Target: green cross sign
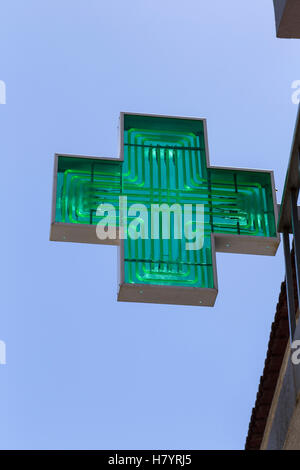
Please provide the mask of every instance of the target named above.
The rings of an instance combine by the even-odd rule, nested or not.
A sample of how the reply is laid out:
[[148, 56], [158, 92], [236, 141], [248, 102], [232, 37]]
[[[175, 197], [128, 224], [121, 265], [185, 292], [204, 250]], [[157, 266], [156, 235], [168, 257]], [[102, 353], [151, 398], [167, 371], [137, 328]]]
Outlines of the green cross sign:
[[214, 167], [209, 164], [206, 123], [204, 119], [121, 113], [120, 118], [120, 158], [91, 157], [55, 154], [51, 232], [50, 240], [120, 245], [120, 280], [118, 300], [189, 305], [213, 306], [218, 292], [216, 265], [216, 252], [275, 255], [279, 244], [279, 237], [276, 231], [277, 209], [272, 171], [252, 170]]

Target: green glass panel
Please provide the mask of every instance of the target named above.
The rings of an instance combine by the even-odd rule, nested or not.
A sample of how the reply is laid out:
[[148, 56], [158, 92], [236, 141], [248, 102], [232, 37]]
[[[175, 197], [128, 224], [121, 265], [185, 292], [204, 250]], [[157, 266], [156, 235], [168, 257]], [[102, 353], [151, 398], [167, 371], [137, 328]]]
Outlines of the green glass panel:
[[[204, 138], [203, 120], [188, 120], [126, 115], [124, 121], [124, 148], [123, 189], [124, 193], [147, 206], [150, 212], [151, 204], [180, 204], [183, 208], [185, 204], [206, 204], [208, 210], [207, 174]], [[125, 240], [125, 283], [132, 283], [200, 287], [214, 287], [213, 282], [212, 256], [209, 229], [205, 236], [204, 247], [200, 250], [186, 250], [186, 238], [178, 240], [171, 235], [170, 239], [163, 240], [161, 230], [159, 240], [147, 239]], [[151, 218], [149, 217], [149, 233], [151, 230]], [[182, 218], [182, 233], [184, 233], [184, 226]], [[206, 218], [208, 223], [209, 217], [207, 213]], [[206, 184], [206, 188], [201, 187]]]
[[58, 161], [57, 184], [56, 211], [56, 222], [80, 224], [96, 224], [103, 218], [95, 216], [98, 206], [102, 203], [109, 203], [118, 208], [121, 185], [122, 164], [116, 161], [74, 157], [69, 157], [59, 156]]
[[210, 229], [214, 232], [257, 236], [276, 237], [276, 230], [273, 203], [272, 186], [270, 173], [262, 172], [255, 172], [238, 170], [234, 171], [232, 170], [210, 169], [209, 172], [211, 184], [211, 218]]
[[[77, 224], [96, 224], [103, 219], [96, 215], [97, 207], [103, 203], [112, 204], [116, 210], [116, 225], [119, 225], [119, 196], [126, 196], [128, 208], [133, 204], [143, 204], [148, 210], [147, 222], [141, 220], [148, 229], [149, 239], [139, 238], [135, 240], [129, 237], [124, 241], [125, 283], [203, 287], [210, 288], [214, 287], [212, 262], [211, 233], [218, 233], [270, 237], [276, 236], [271, 177], [268, 172], [207, 168], [203, 121], [133, 115], [125, 115], [123, 132], [124, 148], [124, 162], [116, 161], [62, 156], [58, 158], [56, 221]], [[174, 231], [174, 215], [171, 210], [171, 235], [169, 239], [164, 239], [161, 225], [158, 239], [150, 239], [152, 227], [151, 208], [152, 204], [179, 204], [183, 210], [185, 204], [192, 204], [194, 221], [196, 203], [204, 205], [204, 244], [201, 250], [186, 250], [186, 238], [176, 239]], [[128, 225], [141, 213], [128, 217]], [[181, 229], [184, 234], [184, 217], [182, 217]]]

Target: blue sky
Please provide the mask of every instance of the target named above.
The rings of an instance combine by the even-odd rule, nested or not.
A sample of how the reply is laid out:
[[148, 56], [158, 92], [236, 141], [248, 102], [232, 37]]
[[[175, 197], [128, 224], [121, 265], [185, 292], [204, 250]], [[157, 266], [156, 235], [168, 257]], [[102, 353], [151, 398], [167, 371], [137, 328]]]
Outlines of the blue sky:
[[297, 108], [292, 102], [292, 81], [300, 79], [299, 41], [276, 39], [272, 1], [172, 0], [110, 0], [46, 0], [10, 0], [1, 3], [0, 56], [0, 79], [7, 84], [7, 104], [0, 106], [0, 148], [2, 175], [0, 188], [2, 205], [1, 258], [0, 337], [7, 346], [7, 365], [0, 365], [0, 449], [243, 449], [251, 413], [254, 404], [284, 270], [281, 245], [276, 257], [217, 254], [219, 294], [214, 308], [117, 303], [117, 249], [111, 247], [49, 242], [53, 160], [54, 152], [117, 157], [118, 141], [117, 126], [120, 111], [203, 117], [207, 118], [211, 165], [273, 169], [280, 202]]

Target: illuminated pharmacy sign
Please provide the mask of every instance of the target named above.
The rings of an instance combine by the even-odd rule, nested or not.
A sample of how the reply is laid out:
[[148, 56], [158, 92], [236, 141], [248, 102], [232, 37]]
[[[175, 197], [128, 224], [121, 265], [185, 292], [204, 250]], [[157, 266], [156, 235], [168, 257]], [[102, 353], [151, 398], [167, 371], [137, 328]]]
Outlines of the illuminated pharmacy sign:
[[216, 252], [275, 255], [279, 242], [276, 227], [277, 214], [273, 173], [268, 171], [213, 167], [209, 162], [206, 127], [206, 120], [202, 119], [121, 113], [120, 120], [120, 159], [56, 154], [55, 159], [53, 201], [51, 231], [51, 240], [58, 241], [111, 244], [120, 246], [120, 282], [118, 300], [125, 301], [213, 306], [218, 292], [216, 266]]

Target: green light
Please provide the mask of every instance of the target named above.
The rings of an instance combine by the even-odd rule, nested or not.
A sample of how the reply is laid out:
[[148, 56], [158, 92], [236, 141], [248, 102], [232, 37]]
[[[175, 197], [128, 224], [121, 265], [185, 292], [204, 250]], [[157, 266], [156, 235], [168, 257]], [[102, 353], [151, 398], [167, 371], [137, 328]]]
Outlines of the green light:
[[117, 206], [119, 202], [118, 198], [121, 192], [122, 180], [121, 182], [122, 168], [122, 164], [117, 161], [102, 161], [95, 159], [68, 157], [60, 156], [58, 160], [56, 210], [55, 221], [62, 223], [85, 224], [96, 224], [101, 219], [96, 217], [96, 210], [101, 201], [114, 204]]
[[56, 204], [55, 223], [96, 225], [101, 219], [95, 212], [100, 203], [111, 203], [116, 209], [116, 225], [119, 226], [119, 196], [127, 196], [128, 206], [138, 203], [144, 204], [150, 212], [151, 204], [204, 204], [204, 247], [200, 250], [186, 250], [186, 239], [176, 240], [172, 232], [170, 240], [139, 239], [135, 240], [129, 238], [124, 240], [124, 283], [135, 284], [206, 288], [215, 288], [211, 234], [222, 234], [269, 238], [276, 237], [276, 227], [274, 209], [273, 188], [270, 172], [211, 168], [207, 162], [204, 120], [181, 119], [125, 114], [122, 132], [123, 147], [122, 151], [123, 161], [61, 156], [58, 157]]

